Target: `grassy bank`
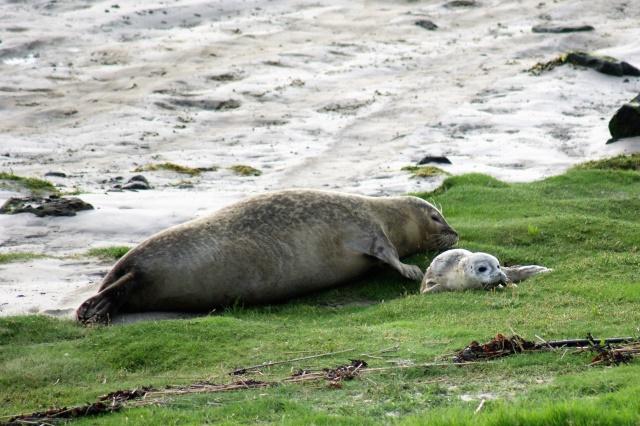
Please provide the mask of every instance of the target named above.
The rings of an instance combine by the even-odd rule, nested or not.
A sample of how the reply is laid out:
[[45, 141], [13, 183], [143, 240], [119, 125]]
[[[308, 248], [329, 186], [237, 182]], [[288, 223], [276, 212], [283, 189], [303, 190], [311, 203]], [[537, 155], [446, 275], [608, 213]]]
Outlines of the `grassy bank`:
[[[246, 377], [262, 381], [285, 377], [298, 368], [332, 367], [354, 358], [365, 359], [372, 368], [426, 362], [467, 345], [471, 340], [488, 341], [494, 334], [516, 332], [532, 340], [536, 334], [546, 339], [582, 337], [589, 331], [596, 336], [635, 336], [640, 322], [640, 173], [636, 171], [583, 168], [539, 182], [509, 185], [478, 174], [448, 178], [441, 190], [422, 196], [443, 206], [445, 215], [462, 236], [459, 247], [493, 253], [506, 264], [539, 264], [554, 268], [554, 272], [523, 283], [515, 291], [447, 293], [419, 296], [418, 285], [382, 268], [353, 285], [272, 307], [231, 309], [210, 317], [83, 329], [74, 323], [33, 316], [0, 319], [0, 415], [87, 402], [102, 394], [121, 388], [192, 383], [201, 379], [224, 384], [238, 379], [227, 374], [236, 367], [347, 349], [352, 352], [276, 366]], [[636, 424], [640, 422], [639, 384], [640, 361], [616, 368], [588, 367], [592, 355], [557, 352], [514, 356], [472, 367], [406, 368], [366, 374], [334, 390], [322, 383], [300, 384], [225, 393], [173, 397], [160, 406], [125, 409], [118, 413], [82, 420], [77, 424], [155, 424], [276, 422], [286, 424], [378, 424], [385, 422], [407, 424]], [[408, 259], [424, 268], [434, 253]], [[397, 346], [397, 350], [376, 355], [376, 351]], [[482, 399], [488, 400], [479, 413], [473, 414]]]

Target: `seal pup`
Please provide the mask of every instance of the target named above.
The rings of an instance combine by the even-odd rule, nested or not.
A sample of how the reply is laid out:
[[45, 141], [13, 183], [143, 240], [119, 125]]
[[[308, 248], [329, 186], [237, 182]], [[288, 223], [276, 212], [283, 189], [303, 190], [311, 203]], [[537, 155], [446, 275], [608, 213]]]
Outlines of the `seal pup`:
[[315, 190], [285, 190], [253, 197], [222, 209], [211, 215], [166, 229], [139, 244], [118, 261], [102, 282], [98, 293], [82, 303], [76, 312], [77, 319], [84, 323], [106, 323], [119, 312], [163, 311], [204, 312], [238, 303], [261, 304], [285, 300], [298, 295], [337, 285], [360, 275], [379, 262], [386, 263], [408, 279], [421, 281], [423, 274], [419, 266], [403, 264], [399, 258], [423, 251], [449, 248], [457, 242], [459, 236], [434, 206], [419, 198], [410, 196], [390, 197], [373, 197]]
[[490, 289], [501, 286], [516, 286], [512, 283], [523, 281], [533, 275], [552, 271], [545, 267], [536, 265], [505, 267], [501, 267], [498, 259], [489, 254], [480, 252], [473, 253], [463, 249], [452, 249], [444, 252], [434, 258], [427, 270], [421, 284], [420, 293], [427, 293], [473, 289]]

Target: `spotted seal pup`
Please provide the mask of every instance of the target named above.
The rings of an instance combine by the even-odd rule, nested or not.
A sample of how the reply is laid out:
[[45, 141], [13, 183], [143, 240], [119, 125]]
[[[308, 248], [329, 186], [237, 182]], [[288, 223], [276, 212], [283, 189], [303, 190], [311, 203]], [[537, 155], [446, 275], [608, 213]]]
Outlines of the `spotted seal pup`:
[[545, 267], [536, 265], [501, 267], [498, 259], [489, 254], [480, 252], [475, 253], [462, 249], [453, 249], [444, 252], [434, 258], [427, 270], [422, 282], [420, 292], [427, 293], [473, 289], [491, 289], [499, 286], [514, 285], [513, 283], [522, 281], [534, 275], [552, 271]]

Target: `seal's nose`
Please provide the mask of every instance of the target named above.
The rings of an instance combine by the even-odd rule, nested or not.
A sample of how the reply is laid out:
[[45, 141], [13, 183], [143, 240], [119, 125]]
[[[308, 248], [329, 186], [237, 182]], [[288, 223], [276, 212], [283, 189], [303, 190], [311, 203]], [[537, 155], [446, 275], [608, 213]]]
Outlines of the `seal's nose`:
[[509, 283], [509, 279], [505, 273], [501, 270], [500, 271], [500, 284], [506, 285], [505, 284]]

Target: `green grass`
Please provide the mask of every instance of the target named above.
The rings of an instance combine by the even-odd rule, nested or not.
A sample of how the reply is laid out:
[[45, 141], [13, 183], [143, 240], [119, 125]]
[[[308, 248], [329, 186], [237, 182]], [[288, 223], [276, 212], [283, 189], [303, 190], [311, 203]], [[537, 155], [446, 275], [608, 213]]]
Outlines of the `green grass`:
[[259, 176], [263, 173], [260, 170], [247, 165], [234, 165], [229, 168], [236, 174], [242, 176]]
[[433, 166], [404, 166], [401, 170], [410, 172], [412, 175], [412, 177], [430, 177], [442, 175], [448, 175], [450, 174], [441, 169], [437, 167]]
[[[493, 292], [476, 291], [419, 295], [418, 283], [407, 281], [388, 269], [380, 268], [352, 285], [301, 298], [286, 304], [255, 308], [234, 307], [215, 315], [193, 319], [138, 323], [122, 326], [83, 328], [71, 322], [35, 316], [0, 318], [0, 415], [88, 402], [111, 390], [147, 385], [187, 384], [203, 379], [225, 384], [235, 380], [227, 373], [237, 367], [351, 348], [353, 352], [276, 366], [249, 377], [262, 381], [285, 377], [296, 369], [330, 367], [363, 357], [373, 367], [388, 367], [397, 362], [424, 363], [467, 345], [472, 340], [486, 341], [496, 334], [514, 331], [532, 340], [536, 334], [547, 339], [582, 337], [589, 331], [597, 337], [636, 335], [640, 319], [640, 172], [624, 170], [574, 169], [563, 175], [528, 184], [507, 184], [480, 174], [448, 177], [440, 190], [422, 196], [443, 206], [448, 221], [461, 233], [460, 247], [494, 253], [506, 264], [540, 264], [553, 268], [555, 272], [532, 278], [513, 290]], [[640, 361], [616, 368], [588, 367], [591, 355], [559, 352], [512, 356], [490, 363], [466, 367], [400, 369], [366, 374], [333, 390], [322, 383], [290, 384], [274, 388], [174, 397], [159, 406], [132, 408], [104, 416], [79, 420], [77, 424], [202, 424], [207, 423], [350, 424], [371, 424], [590, 425], [595, 424], [628, 425], [640, 423], [639, 377]], [[407, 262], [426, 267], [435, 252], [412, 256]], [[376, 357], [361, 355], [398, 345], [398, 350]], [[481, 398], [488, 398], [480, 412], [474, 414]]]
[[631, 170], [640, 171], [640, 153], [636, 153], [629, 155], [622, 155], [601, 160], [597, 160], [584, 163], [577, 166], [577, 168], [582, 169], [624, 170]]
[[50, 182], [42, 179], [19, 176], [12, 173], [0, 172], [0, 188], [7, 188], [12, 189], [14, 188], [25, 189], [36, 195], [40, 195], [46, 193], [57, 193], [58, 189]]
[[37, 253], [27, 252], [13, 252], [9, 253], [0, 253], [0, 264], [15, 262], [27, 261], [40, 258], [45, 257], [45, 255]]
[[163, 170], [170, 171], [182, 174], [186, 174], [190, 176], [195, 176], [199, 175], [203, 171], [209, 171], [197, 168], [193, 168], [169, 162], [149, 164], [135, 168], [134, 172], [154, 171]]
[[93, 248], [88, 251], [86, 255], [91, 256], [98, 257], [110, 260], [118, 260], [128, 252], [132, 248], [125, 246], [112, 246], [106, 247]]

